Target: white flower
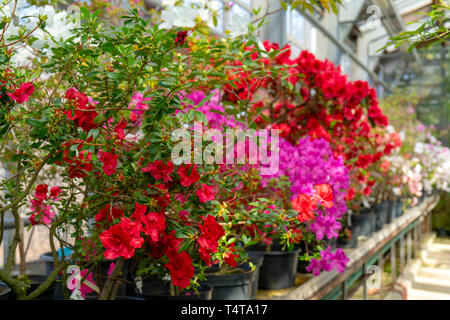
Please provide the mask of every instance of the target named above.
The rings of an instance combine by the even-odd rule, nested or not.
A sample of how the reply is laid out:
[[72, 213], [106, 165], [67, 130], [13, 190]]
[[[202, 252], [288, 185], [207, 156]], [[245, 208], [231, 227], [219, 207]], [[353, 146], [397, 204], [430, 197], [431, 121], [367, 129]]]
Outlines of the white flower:
[[[4, 1], [0, 1], [0, 18], [5, 17], [11, 17], [12, 14], [14, 10], [15, 2], [14, 0], [2, 0]], [[15, 16], [18, 16], [18, 14], [24, 7], [28, 6], [28, 4], [26, 0], [18, 0], [17, 3], [15, 12]]]
[[248, 32], [249, 19], [246, 17], [238, 13], [232, 15], [232, 22], [229, 24], [228, 29], [230, 31], [230, 35], [233, 37], [237, 37]]
[[164, 22], [159, 25], [159, 29], [169, 29], [173, 27], [173, 26], [191, 28], [195, 26], [195, 19], [197, 15], [196, 11], [189, 5], [183, 4], [183, 6], [179, 7], [174, 6], [164, 9], [161, 14], [161, 18]]
[[208, 21], [211, 15], [211, 12], [207, 9], [198, 9], [198, 13], [201, 19], [206, 22]]
[[10, 61], [11, 65], [18, 67], [22, 67], [28, 64], [35, 56], [32, 50], [29, 46], [24, 47], [20, 47], [14, 49], [15, 54], [11, 57]]
[[394, 133], [395, 132], [395, 128], [391, 125], [388, 125], [386, 128], [387, 132], [390, 134]]
[[418, 165], [417, 163], [414, 169], [416, 173], [420, 173], [422, 169], [422, 166], [420, 164], [419, 162]]
[[221, 2], [216, 0], [217, 1], [209, 1], [208, 6], [211, 10], [216, 11], [218, 11], [222, 6]]
[[414, 151], [415, 153], [422, 154], [424, 151], [424, 144], [420, 142], [418, 142], [415, 144]]
[[162, 0], [162, 6], [166, 7], [167, 6], [174, 6], [176, 1], [177, 0]]

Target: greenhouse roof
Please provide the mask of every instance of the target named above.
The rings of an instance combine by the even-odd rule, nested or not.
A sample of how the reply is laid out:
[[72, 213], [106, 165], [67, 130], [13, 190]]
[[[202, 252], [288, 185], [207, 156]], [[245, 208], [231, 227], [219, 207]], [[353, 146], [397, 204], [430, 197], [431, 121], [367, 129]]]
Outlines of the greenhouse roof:
[[401, 15], [408, 14], [417, 10], [423, 9], [423, 8], [431, 6], [433, 4], [433, 0], [394, 0], [393, 2], [397, 9]]

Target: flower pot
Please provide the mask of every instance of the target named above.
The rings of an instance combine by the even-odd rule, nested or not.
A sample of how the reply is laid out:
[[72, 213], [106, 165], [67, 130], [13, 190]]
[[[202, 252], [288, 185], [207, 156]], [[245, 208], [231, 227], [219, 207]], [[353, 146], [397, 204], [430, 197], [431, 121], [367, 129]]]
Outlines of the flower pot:
[[[106, 283], [108, 275], [109, 268], [111, 264], [115, 261], [104, 259], [92, 270], [93, 276], [94, 281], [100, 289], [103, 288]], [[127, 281], [122, 281], [122, 282], [117, 292], [117, 296], [133, 296], [135, 293], [134, 289], [134, 285], [130, 285]], [[132, 281], [130, 273], [128, 271], [130, 263], [130, 260], [126, 260], [123, 267], [123, 271], [120, 277], [122, 279]]]
[[446, 237], [447, 233], [446, 229], [443, 227], [442, 227], [438, 229], [437, 233], [437, 237]]
[[262, 254], [254, 252], [250, 252], [252, 253], [249, 253], [249, 257], [252, 263], [255, 265], [254, 278], [251, 284], [250, 291], [250, 299], [252, 300], [256, 299], [258, 288], [260, 269], [264, 261], [264, 257]]
[[371, 236], [371, 235], [375, 229], [376, 216], [372, 212], [371, 210], [367, 209], [360, 212], [359, 214], [351, 216], [352, 229], [352, 238], [355, 238], [355, 241], [357, 241], [358, 237], [363, 236], [367, 238]]
[[[116, 296], [115, 300], [122, 301], [145, 301], [146, 299], [140, 297], [132, 296]], [[90, 295], [86, 297], [86, 300], [98, 300], [98, 295]]]
[[[48, 277], [44, 275], [27, 275], [28, 279], [32, 282], [30, 284], [30, 288], [27, 293], [28, 294], [29, 294], [36, 290]], [[54, 280], [47, 289], [35, 299], [38, 300], [53, 300], [54, 298], [54, 293], [56, 286], [56, 284]]]
[[303, 260], [299, 260], [298, 263], [297, 268], [297, 272], [300, 273], [306, 274], [307, 273], [312, 273], [306, 270], [306, 268], [310, 265], [310, 261]]
[[336, 248], [337, 250], [337, 240], [336, 238], [328, 239], [327, 238], [325, 239], [324, 240], [325, 247], [330, 247], [333, 252]]
[[396, 217], [396, 202], [394, 201], [388, 200], [390, 201], [387, 201], [387, 217], [386, 223], [388, 224], [392, 222]]
[[376, 220], [375, 231], [380, 231], [387, 222], [388, 218], [388, 203], [384, 200], [383, 202], [374, 206], [373, 208], [374, 214], [375, 212]]
[[298, 248], [291, 251], [283, 251], [281, 246], [277, 244], [272, 244], [270, 253], [265, 251], [266, 247], [265, 245], [256, 245], [249, 248], [249, 252], [253, 251], [260, 252], [264, 257], [264, 262], [260, 269], [259, 282], [259, 288], [267, 290], [285, 289], [294, 286], [295, 282], [298, 262], [298, 258], [301, 248]]
[[2, 282], [0, 282], [0, 300], [9, 300], [12, 291], [11, 289], [6, 283]]
[[[255, 276], [255, 270], [252, 271], [249, 264], [245, 263], [235, 268], [235, 272], [228, 274], [217, 274], [217, 273], [206, 275], [206, 281], [200, 283], [204, 284], [208, 284], [213, 287], [212, 300], [249, 300], [251, 297], [251, 286]], [[209, 272], [216, 272], [216, 268], [214, 267], [209, 270]]]
[[170, 283], [166, 281], [160, 281], [151, 281], [143, 282], [142, 293], [136, 290], [136, 296], [143, 299], [148, 300], [211, 300], [212, 296], [213, 288], [211, 285], [206, 284], [202, 284], [198, 289], [198, 294], [193, 290], [186, 290], [182, 292], [177, 296], [171, 296], [170, 291]]
[[403, 215], [403, 206], [401, 198], [398, 198], [396, 202], [396, 217], [400, 217], [399, 216]]

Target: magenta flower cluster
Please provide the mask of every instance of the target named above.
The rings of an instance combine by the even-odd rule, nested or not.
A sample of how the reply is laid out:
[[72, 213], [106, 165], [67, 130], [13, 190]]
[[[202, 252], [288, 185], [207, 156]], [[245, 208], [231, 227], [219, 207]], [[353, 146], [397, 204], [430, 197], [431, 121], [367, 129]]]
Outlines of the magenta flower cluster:
[[[318, 240], [322, 240], [326, 234], [329, 239], [338, 237], [338, 232], [341, 227], [339, 221], [345, 213], [347, 209], [345, 197], [349, 186], [349, 177], [348, 170], [342, 158], [335, 158], [332, 152], [329, 142], [322, 138], [318, 139], [312, 139], [308, 136], [299, 140], [296, 146], [281, 138], [279, 148], [279, 158], [280, 168], [278, 172], [274, 177], [278, 177], [285, 174], [289, 179], [291, 183], [291, 190], [293, 198], [303, 193], [312, 194], [315, 185], [324, 184], [329, 184], [333, 191], [333, 207], [330, 208], [327, 215], [318, 215], [315, 220], [309, 227], [315, 234]], [[265, 179], [266, 184], [269, 179]]]
[[309, 272], [312, 272], [314, 276], [318, 276], [323, 271], [329, 272], [335, 268], [339, 273], [343, 273], [349, 260], [342, 249], [337, 249], [335, 253], [332, 253], [330, 247], [329, 247], [321, 252], [321, 259], [319, 260], [312, 257], [310, 265], [305, 269]]
[[206, 95], [203, 91], [196, 91], [184, 97], [187, 100], [191, 100], [194, 104], [189, 104], [186, 109], [191, 109], [195, 106], [194, 110], [202, 112], [206, 117], [208, 121], [208, 126], [213, 129], [234, 128], [238, 127], [238, 122], [232, 117], [227, 117], [225, 114], [225, 110], [222, 104], [220, 104], [220, 96], [218, 90], [213, 90], [210, 98], [205, 101]]

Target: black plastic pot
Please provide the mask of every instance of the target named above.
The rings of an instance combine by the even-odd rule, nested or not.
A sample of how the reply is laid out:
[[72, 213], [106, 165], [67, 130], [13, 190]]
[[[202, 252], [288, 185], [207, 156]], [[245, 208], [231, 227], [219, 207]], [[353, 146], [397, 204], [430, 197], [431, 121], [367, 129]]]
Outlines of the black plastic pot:
[[148, 300], [211, 300], [212, 296], [213, 288], [211, 285], [206, 284], [202, 284], [198, 289], [199, 295], [194, 290], [190, 290], [181, 292], [179, 296], [170, 296], [170, 283], [163, 281], [156, 281], [154, 282], [143, 282], [142, 293], [141, 293], [136, 290], [136, 296], [143, 299]]
[[250, 252], [249, 255], [251, 262], [255, 265], [254, 278], [251, 284], [250, 291], [250, 299], [252, 300], [256, 299], [258, 288], [260, 269], [264, 260], [264, 255], [260, 254], [262, 253]]
[[401, 198], [398, 198], [396, 202], [396, 217], [401, 217], [399, 216], [403, 215], [403, 207]]
[[387, 222], [388, 218], [388, 202], [384, 201], [382, 203], [378, 204], [373, 207], [374, 214], [376, 215], [376, 220], [375, 231], [380, 231]]
[[[28, 290], [27, 294], [29, 294], [36, 290], [48, 277], [45, 275], [28, 275], [27, 278], [31, 281], [30, 285], [30, 289]], [[47, 289], [40, 295], [35, 299], [38, 300], [53, 300], [54, 298], [54, 292], [56, 287], [56, 283], [53, 281]]]
[[442, 227], [438, 229], [437, 233], [437, 237], [446, 237], [447, 233], [446, 229], [443, 227]]
[[256, 245], [249, 248], [248, 251], [250, 252], [254, 251], [264, 255], [264, 262], [260, 269], [259, 282], [258, 287], [261, 289], [270, 290], [283, 289], [291, 287], [295, 285], [296, 273], [297, 272], [298, 258], [301, 248], [298, 248], [291, 251], [283, 251], [281, 246], [277, 244], [273, 244], [271, 247], [271, 251], [266, 252], [266, 245]]
[[[140, 297], [132, 296], [116, 296], [115, 300], [122, 301], [145, 301], [146, 299]], [[91, 295], [86, 297], [86, 300], [98, 300], [98, 295]]]
[[325, 247], [330, 247], [332, 251], [336, 250], [337, 248], [337, 240], [336, 238], [328, 239], [327, 238], [325, 239], [324, 240]]
[[299, 260], [298, 263], [297, 268], [297, 272], [300, 273], [306, 274], [307, 273], [312, 273], [306, 270], [306, 268], [310, 265], [310, 261], [303, 260]]
[[352, 237], [356, 242], [359, 236], [370, 237], [373, 232], [374, 232], [375, 228], [376, 217], [370, 209], [366, 209], [357, 214], [351, 216], [351, 220], [352, 226], [351, 228], [352, 232]]
[[213, 287], [212, 300], [249, 300], [251, 297], [251, 287], [255, 277], [255, 270], [253, 270], [248, 263], [244, 263], [234, 268], [234, 273], [226, 274], [218, 274], [219, 269], [217, 265], [213, 266], [206, 271], [206, 280], [200, 283], [210, 285]]
[[389, 200], [388, 202], [387, 200], [387, 218], [386, 223], [388, 224], [392, 222], [396, 217], [396, 202], [394, 201]]
[[4, 282], [0, 282], [0, 300], [9, 300], [12, 291], [10, 287], [5, 283]]
[[[102, 262], [95, 267], [92, 272], [93, 274], [93, 278], [95, 282], [99, 288], [103, 288], [107, 280], [109, 268], [111, 264], [114, 260], [103, 259]], [[122, 281], [122, 282], [117, 292], [117, 296], [133, 296], [135, 293], [134, 286], [129, 285], [127, 281]], [[126, 260], [123, 267], [123, 271], [120, 277], [122, 279], [132, 281], [131, 276], [128, 270], [129, 268], [130, 260]]]

